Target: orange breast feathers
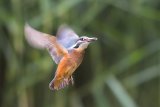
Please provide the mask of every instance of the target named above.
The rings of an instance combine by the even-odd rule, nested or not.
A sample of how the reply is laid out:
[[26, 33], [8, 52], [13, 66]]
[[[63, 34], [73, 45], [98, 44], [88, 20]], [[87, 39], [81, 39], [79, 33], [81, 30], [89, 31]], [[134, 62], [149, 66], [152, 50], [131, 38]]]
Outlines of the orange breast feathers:
[[80, 53], [75, 50], [74, 50], [69, 54], [65, 55], [60, 62], [57, 69], [56, 74], [58, 76], [64, 78], [66, 78], [72, 75], [72, 74], [81, 63], [83, 59], [84, 53]]
[[79, 53], [78, 51], [74, 51], [74, 50], [70, 53], [65, 55], [61, 60], [57, 68], [57, 71], [56, 71], [54, 79], [52, 80], [50, 84], [50, 88], [52, 89], [52, 88], [57, 90], [63, 88], [68, 85], [69, 85], [70, 82], [72, 82], [74, 81], [70, 79], [72, 79], [72, 75], [73, 73], [81, 63], [83, 58], [83, 54], [85, 53]]

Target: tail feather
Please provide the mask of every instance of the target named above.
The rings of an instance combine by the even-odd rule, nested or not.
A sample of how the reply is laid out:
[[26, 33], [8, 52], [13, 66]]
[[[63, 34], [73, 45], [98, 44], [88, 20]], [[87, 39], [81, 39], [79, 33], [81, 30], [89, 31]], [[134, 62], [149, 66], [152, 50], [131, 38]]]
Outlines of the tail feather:
[[73, 79], [71, 76], [70, 78], [60, 79], [61, 80], [55, 79], [54, 79], [50, 82], [49, 87], [51, 90], [58, 90], [63, 88], [69, 85], [70, 81], [71, 82], [73, 86], [74, 81], [73, 83]]

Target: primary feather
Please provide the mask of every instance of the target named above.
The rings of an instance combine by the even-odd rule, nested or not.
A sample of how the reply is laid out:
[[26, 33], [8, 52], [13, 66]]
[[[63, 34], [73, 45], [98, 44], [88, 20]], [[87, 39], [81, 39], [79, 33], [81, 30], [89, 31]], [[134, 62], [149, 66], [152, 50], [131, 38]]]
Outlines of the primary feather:
[[79, 38], [79, 36], [71, 29], [66, 25], [61, 25], [59, 28], [56, 36], [59, 43], [63, 45], [64, 47], [68, 49], [69, 48], [74, 45]]
[[[40, 49], [44, 49], [46, 48], [49, 52], [52, 58], [55, 62], [57, 64], [59, 63], [63, 56], [63, 51], [64, 52], [68, 53], [66, 52], [68, 52], [66, 48], [59, 44], [55, 36], [50, 35], [45, 33], [40, 32], [36, 30], [27, 24], [25, 26], [25, 35], [26, 39], [30, 45], [36, 48]], [[60, 53], [61, 51], [62, 53]], [[57, 47], [59, 48], [56, 48]]]

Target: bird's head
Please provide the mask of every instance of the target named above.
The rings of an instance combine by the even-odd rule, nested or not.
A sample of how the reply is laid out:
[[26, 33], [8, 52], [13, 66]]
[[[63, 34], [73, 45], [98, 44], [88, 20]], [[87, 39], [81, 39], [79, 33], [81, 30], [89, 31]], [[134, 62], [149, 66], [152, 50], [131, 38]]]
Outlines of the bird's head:
[[79, 48], [83, 49], [83, 50], [87, 48], [90, 43], [97, 40], [97, 38], [95, 37], [91, 37], [83, 36], [78, 39], [73, 47], [74, 48]]

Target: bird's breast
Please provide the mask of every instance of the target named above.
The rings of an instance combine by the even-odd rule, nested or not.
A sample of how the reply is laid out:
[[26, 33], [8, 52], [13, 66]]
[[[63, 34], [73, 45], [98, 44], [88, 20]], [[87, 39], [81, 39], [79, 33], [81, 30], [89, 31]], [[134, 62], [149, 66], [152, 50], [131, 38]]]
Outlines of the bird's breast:
[[71, 59], [77, 64], [78, 67], [80, 65], [82, 61], [84, 56], [84, 52], [80, 52], [76, 50], [73, 50], [70, 54]]
[[82, 52], [75, 51], [71, 51], [69, 54], [67, 54], [63, 57], [58, 65], [57, 70], [55, 75], [55, 79], [69, 78], [72, 74], [78, 67], [81, 63], [83, 59], [84, 53], [85, 52], [80, 53]]

